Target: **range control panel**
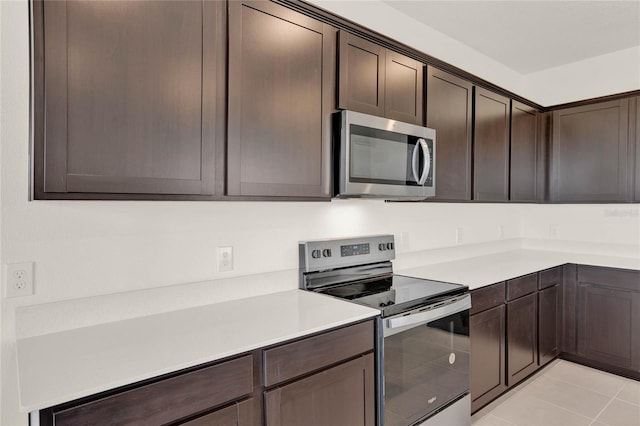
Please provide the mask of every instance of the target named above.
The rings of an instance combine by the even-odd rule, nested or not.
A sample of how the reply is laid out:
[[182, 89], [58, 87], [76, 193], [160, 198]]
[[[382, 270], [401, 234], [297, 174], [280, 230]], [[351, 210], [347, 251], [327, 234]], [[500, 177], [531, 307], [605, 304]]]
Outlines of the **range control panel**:
[[300, 267], [304, 272], [324, 270], [391, 260], [395, 258], [395, 244], [393, 235], [378, 235], [373, 236], [326, 240], [304, 241], [299, 243]]

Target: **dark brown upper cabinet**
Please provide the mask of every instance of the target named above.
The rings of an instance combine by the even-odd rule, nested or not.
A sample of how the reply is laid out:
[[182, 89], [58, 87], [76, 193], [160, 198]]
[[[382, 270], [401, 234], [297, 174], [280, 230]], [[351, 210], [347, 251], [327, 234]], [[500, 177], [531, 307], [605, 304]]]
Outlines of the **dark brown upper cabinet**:
[[628, 126], [629, 116], [629, 98], [553, 111], [553, 133], [551, 151], [551, 168], [550, 197], [552, 202], [619, 202], [630, 201], [628, 156], [629, 142]]
[[540, 115], [538, 111], [526, 105], [516, 101], [512, 101], [511, 112], [511, 141], [510, 164], [510, 200], [518, 202], [537, 202], [544, 196], [543, 180], [541, 186], [541, 178], [544, 174], [544, 167], [541, 167], [544, 161], [539, 128]]
[[474, 99], [475, 104], [474, 131], [473, 199], [477, 201], [507, 201], [509, 197], [509, 136], [510, 114], [510, 99], [480, 87], [476, 87]]
[[198, 1], [126, 2], [98, 1], [35, 1], [33, 5], [34, 30], [34, 194], [36, 198], [82, 198], [84, 193], [88, 199], [118, 194], [192, 195], [214, 195], [214, 155], [216, 139], [223, 137], [224, 121], [217, 118], [224, 115], [225, 10], [223, 2]]
[[436, 163], [436, 195], [434, 200], [471, 200], [472, 124], [473, 86], [470, 82], [430, 66], [427, 69], [427, 96], [426, 123], [427, 127], [436, 129], [437, 150]]
[[239, 196], [330, 197], [330, 121], [335, 93], [335, 50], [336, 30], [323, 23], [274, 3], [261, 1], [229, 1], [229, 51], [227, 177], [227, 195]]
[[423, 64], [417, 61], [341, 30], [339, 36], [339, 62], [338, 107], [420, 125], [424, 124], [423, 111]]

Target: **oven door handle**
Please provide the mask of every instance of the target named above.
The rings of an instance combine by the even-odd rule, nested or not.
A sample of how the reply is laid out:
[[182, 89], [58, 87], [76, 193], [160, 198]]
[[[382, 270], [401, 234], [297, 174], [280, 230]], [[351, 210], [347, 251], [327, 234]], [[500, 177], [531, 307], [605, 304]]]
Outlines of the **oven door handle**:
[[415, 313], [391, 318], [387, 319], [386, 324], [387, 328], [392, 329], [425, 323], [439, 319], [471, 308], [471, 295], [467, 295], [461, 299], [447, 305], [426, 311], [418, 311]]

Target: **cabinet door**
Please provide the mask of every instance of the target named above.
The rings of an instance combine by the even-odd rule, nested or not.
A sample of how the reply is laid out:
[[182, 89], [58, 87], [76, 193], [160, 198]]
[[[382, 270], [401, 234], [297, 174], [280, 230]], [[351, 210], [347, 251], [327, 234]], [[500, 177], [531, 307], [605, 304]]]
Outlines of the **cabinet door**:
[[551, 158], [551, 200], [558, 202], [617, 202], [626, 201], [629, 196], [627, 155], [628, 145], [628, 98], [597, 104], [554, 111], [553, 116], [553, 132]]
[[471, 345], [470, 366], [470, 389], [472, 401], [471, 406], [472, 412], [476, 411], [501, 394], [506, 390], [505, 371], [505, 306], [501, 305], [492, 309], [470, 316], [470, 341]]
[[640, 293], [582, 283], [578, 283], [578, 320], [577, 343], [578, 354], [589, 359], [624, 368], [640, 371]]
[[251, 426], [261, 424], [253, 420], [254, 403], [252, 398], [249, 399], [215, 411], [211, 413], [180, 424], [180, 426]]
[[35, 115], [36, 154], [34, 168], [36, 198], [46, 193], [206, 194], [214, 194], [214, 142], [224, 125], [215, 119], [220, 113], [219, 104], [225, 89], [217, 84], [224, 79], [225, 14], [223, 2], [195, 1], [120, 2], [106, 1], [47, 1], [34, 3], [34, 17], [42, 17], [34, 32], [36, 45], [43, 49], [44, 65], [36, 64], [36, 73], [44, 73], [43, 87], [37, 83], [38, 99], [43, 99], [44, 111]]
[[475, 130], [474, 149], [474, 176], [473, 180], [474, 200], [481, 201], [508, 201], [509, 193], [509, 117], [510, 112], [509, 99], [484, 89], [476, 87], [475, 92], [475, 109], [474, 126]]
[[535, 202], [538, 198], [539, 151], [538, 118], [538, 112], [534, 109], [516, 101], [512, 101], [511, 114], [510, 193], [510, 200], [524, 202]]
[[306, 378], [269, 391], [265, 393], [266, 426], [322, 426], [326, 425], [339, 426], [373, 426], [375, 422], [374, 371], [374, 357], [372, 353], [320, 372]]
[[384, 116], [385, 108], [385, 71], [386, 51], [384, 47], [360, 38], [341, 30], [339, 36], [339, 71], [338, 94], [338, 108], [346, 109], [379, 116]]
[[429, 66], [427, 72], [427, 126], [436, 129], [437, 133], [436, 178], [436, 200], [471, 200], [472, 122], [472, 90], [473, 86], [470, 82]]
[[538, 350], [537, 337], [537, 297], [536, 292], [507, 303], [507, 385], [512, 386], [520, 381], [536, 370], [537, 366], [537, 354]]
[[424, 65], [420, 62], [407, 57], [392, 51], [386, 51], [385, 84], [385, 117], [396, 120], [421, 125], [424, 123], [423, 112], [423, 73]]
[[229, 73], [227, 191], [228, 195], [258, 196], [329, 197], [329, 162], [330, 135], [328, 123], [330, 116], [333, 91], [335, 44], [335, 31], [318, 21], [271, 2], [257, 1], [229, 1]]
[[561, 285], [555, 285], [539, 291], [538, 296], [538, 365], [541, 366], [547, 363], [556, 357], [559, 353], [561, 333], [561, 316], [562, 314]]

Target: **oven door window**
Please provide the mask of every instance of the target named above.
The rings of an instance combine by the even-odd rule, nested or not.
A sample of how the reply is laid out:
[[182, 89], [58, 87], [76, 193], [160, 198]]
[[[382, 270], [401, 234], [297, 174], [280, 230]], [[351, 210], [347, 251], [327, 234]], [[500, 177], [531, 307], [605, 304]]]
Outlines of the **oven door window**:
[[[418, 186], [418, 181], [425, 162], [424, 156], [416, 145], [419, 138], [389, 131], [365, 127], [352, 124], [350, 128], [350, 182], [385, 184], [404, 186]], [[415, 150], [415, 165], [414, 163], [414, 152]]]
[[467, 310], [436, 320], [418, 325], [394, 334], [387, 335], [384, 340], [385, 426], [405, 426], [427, 417], [436, 411], [469, 391], [469, 312]]

